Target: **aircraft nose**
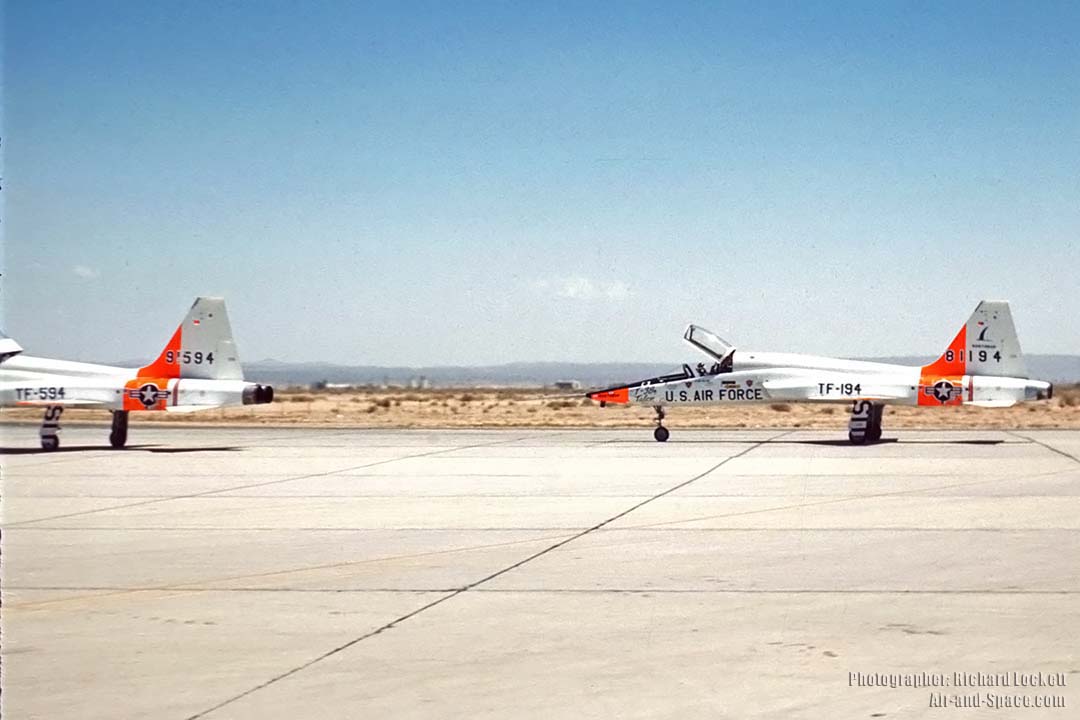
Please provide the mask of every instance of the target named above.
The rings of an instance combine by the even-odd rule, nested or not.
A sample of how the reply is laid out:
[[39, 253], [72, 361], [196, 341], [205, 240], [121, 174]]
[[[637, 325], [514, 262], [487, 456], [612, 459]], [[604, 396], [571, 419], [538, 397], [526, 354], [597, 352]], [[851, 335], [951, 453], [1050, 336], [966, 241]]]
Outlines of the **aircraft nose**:
[[624, 404], [629, 402], [629, 389], [626, 387], [621, 387], [600, 391], [596, 391], [587, 393], [587, 397], [592, 400], [604, 403], [611, 403]]

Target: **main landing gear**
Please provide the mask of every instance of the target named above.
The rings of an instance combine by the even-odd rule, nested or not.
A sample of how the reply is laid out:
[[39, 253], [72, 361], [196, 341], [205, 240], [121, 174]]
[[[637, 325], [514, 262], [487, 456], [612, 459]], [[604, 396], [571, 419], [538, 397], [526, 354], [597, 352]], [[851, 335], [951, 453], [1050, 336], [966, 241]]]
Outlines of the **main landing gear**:
[[120, 410], [112, 412], [112, 424], [109, 439], [112, 447], [118, 449], [123, 448], [126, 444], [128, 428], [129, 411]]
[[854, 444], [864, 444], [868, 441], [873, 442], [880, 441], [882, 434], [882, 422], [884, 405], [878, 404], [865, 400], [858, 400], [853, 403], [851, 416], [849, 422], [849, 441]]
[[[46, 407], [45, 414], [39, 431], [41, 446], [45, 451], [53, 451], [58, 449], [60, 444], [58, 434], [60, 430], [60, 419], [63, 412], [63, 406], [55, 405]], [[112, 411], [112, 424], [109, 438], [111, 446], [119, 449], [125, 446], [127, 438], [129, 411]]]
[[657, 416], [656, 422], [657, 426], [653, 433], [656, 441], [660, 442], [664, 442], [668, 440], [670, 434], [668, 429], [662, 425], [665, 415], [664, 408], [661, 406], [654, 406]]
[[40, 437], [41, 447], [47, 451], [52, 451], [59, 448], [59, 440], [58, 433], [60, 430], [60, 420], [63, 410], [63, 406], [55, 405], [46, 407], [45, 414], [40, 429]]

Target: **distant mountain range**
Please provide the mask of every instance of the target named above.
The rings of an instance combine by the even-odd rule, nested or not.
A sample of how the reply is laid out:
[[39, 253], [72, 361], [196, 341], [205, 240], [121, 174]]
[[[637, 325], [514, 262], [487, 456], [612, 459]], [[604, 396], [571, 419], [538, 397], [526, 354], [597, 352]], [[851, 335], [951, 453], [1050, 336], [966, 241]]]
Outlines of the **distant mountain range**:
[[[316, 362], [296, 363], [266, 360], [243, 365], [248, 379], [282, 386], [320, 383], [366, 385], [408, 385], [423, 378], [434, 387], [462, 387], [486, 385], [520, 387], [548, 386], [556, 382], [577, 381], [587, 387], [608, 385], [665, 373], [680, 367], [681, 363], [607, 363], [525, 362], [486, 366], [442, 366], [420, 367], [386, 366], [353, 366]], [[1030, 376], [1058, 383], [1080, 382], [1080, 355], [1025, 355]], [[865, 359], [909, 365], [922, 365], [933, 359], [920, 356]]]

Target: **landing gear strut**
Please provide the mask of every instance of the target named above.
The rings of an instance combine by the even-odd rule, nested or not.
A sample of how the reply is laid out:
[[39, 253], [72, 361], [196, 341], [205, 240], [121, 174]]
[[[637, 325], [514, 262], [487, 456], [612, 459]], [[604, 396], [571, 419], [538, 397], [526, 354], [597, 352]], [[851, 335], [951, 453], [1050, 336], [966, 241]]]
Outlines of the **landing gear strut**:
[[866, 400], [858, 400], [853, 403], [851, 416], [849, 422], [849, 440], [854, 444], [863, 444], [867, 442], [876, 442], [880, 440], [882, 435], [882, 424], [884, 405], [876, 404]]
[[665, 414], [663, 406], [655, 406], [655, 409], [657, 416], [656, 422], [657, 426], [653, 433], [656, 441], [660, 442], [664, 442], [668, 440], [670, 434], [668, 429], [662, 425]]
[[129, 411], [120, 410], [112, 412], [112, 425], [109, 438], [111, 446], [118, 449], [125, 446], [127, 438]]
[[52, 451], [58, 449], [59, 445], [60, 418], [63, 411], [63, 406], [54, 405], [47, 407], [45, 413], [40, 430], [40, 437], [41, 447], [47, 451]]

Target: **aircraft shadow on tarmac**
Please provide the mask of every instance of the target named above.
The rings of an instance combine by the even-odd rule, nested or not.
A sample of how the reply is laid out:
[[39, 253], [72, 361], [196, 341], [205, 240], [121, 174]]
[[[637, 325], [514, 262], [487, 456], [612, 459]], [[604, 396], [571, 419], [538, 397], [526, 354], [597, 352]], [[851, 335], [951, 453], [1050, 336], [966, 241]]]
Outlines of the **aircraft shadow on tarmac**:
[[180, 453], [213, 452], [233, 452], [242, 450], [242, 448], [233, 446], [189, 447], [166, 447], [155, 445], [131, 445], [122, 449], [114, 450], [107, 446], [95, 445], [80, 445], [76, 446], [62, 446], [53, 450], [45, 450], [41, 448], [25, 447], [12, 448], [8, 447], [0, 447], [0, 455], [18, 455], [51, 454], [94, 451], [127, 452], [138, 451], [167, 454]]
[[[970, 439], [962, 439], [958, 440], [904, 440], [903, 445], [999, 445], [1007, 441], [999, 439], [990, 440]], [[774, 442], [788, 444], [801, 444], [829, 446], [853, 447], [852, 443], [848, 440], [836, 439], [812, 440], [781, 440]], [[878, 441], [866, 442], [865, 446], [879, 445], [902, 442], [896, 438], [883, 438]]]
[[[1009, 441], [998, 439], [971, 439], [941, 440], [928, 439], [924, 440], [903, 440], [902, 445], [996, 445], [1003, 444]], [[844, 439], [805, 439], [801, 440], [779, 438], [766, 441], [762, 444], [799, 444], [844, 447], [857, 447], [848, 440]], [[672, 442], [684, 444], [744, 444], [755, 441], [743, 439], [716, 439], [714, 440], [677, 440]], [[860, 447], [898, 443], [902, 442], [897, 438], [883, 438], [880, 440], [866, 443]], [[608, 440], [605, 444], [627, 443], [632, 444], [652, 444], [652, 441], [644, 440]]]

